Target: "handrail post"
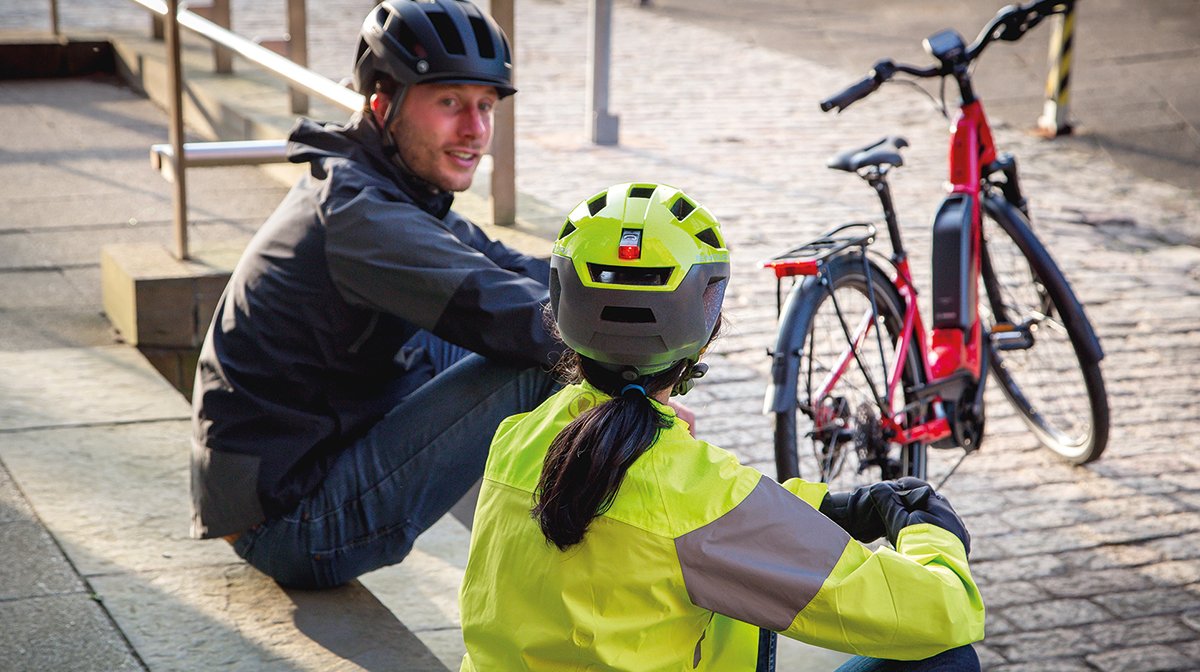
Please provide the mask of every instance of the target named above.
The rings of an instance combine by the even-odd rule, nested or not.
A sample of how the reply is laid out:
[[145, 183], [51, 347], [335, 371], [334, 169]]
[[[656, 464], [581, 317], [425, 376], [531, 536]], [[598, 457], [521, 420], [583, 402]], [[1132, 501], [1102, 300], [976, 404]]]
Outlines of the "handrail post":
[[182, 99], [182, 73], [178, 16], [179, 0], [167, 0], [167, 10], [164, 21], [168, 66], [168, 87], [170, 92], [169, 107], [169, 138], [173, 153], [172, 173], [174, 188], [173, 208], [175, 255], [180, 261], [189, 257], [188, 248], [186, 183], [186, 159], [183, 148], [184, 138]]
[[56, 37], [60, 36], [60, 25], [58, 8], [58, 4], [57, 0], [50, 0], [50, 21], [52, 34]]
[[[510, 226], [516, 223], [515, 154], [515, 102], [511, 97], [495, 108], [492, 147], [491, 201], [494, 224]], [[515, 13], [513, 0], [493, 0], [490, 11], [493, 18], [509, 38], [513, 56], [514, 80], [516, 75], [515, 60]]]
[[1042, 134], [1050, 138], [1071, 133], [1072, 129], [1069, 117], [1070, 77], [1073, 58], [1073, 38], [1075, 19], [1075, 0], [1067, 0], [1065, 13], [1054, 15], [1054, 29], [1050, 42], [1048, 61], [1050, 65], [1046, 87], [1046, 96], [1042, 115], [1037, 122]]
[[586, 115], [589, 137], [593, 143], [601, 145], [618, 145], [619, 127], [619, 118], [608, 113], [609, 95], [612, 0], [590, 0], [589, 5], [588, 38], [588, 56], [589, 60]]
[[[288, 0], [287, 14], [288, 38], [288, 57], [297, 64], [304, 67], [308, 67], [306, 0]], [[294, 87], [289, 87], [291, 113], [301, 115], [308, 113], [310, 100], [307, 94]]]
[[[232, 29], [232, 16], [230, 4], [230, 0], [212, 0], [210, 21], [226, 29]], [[224, 74], [229, 74], [233, 72], [233, 56], [232, 52], [214, 43], [213, 51], [214, 59], [214, 72]]]

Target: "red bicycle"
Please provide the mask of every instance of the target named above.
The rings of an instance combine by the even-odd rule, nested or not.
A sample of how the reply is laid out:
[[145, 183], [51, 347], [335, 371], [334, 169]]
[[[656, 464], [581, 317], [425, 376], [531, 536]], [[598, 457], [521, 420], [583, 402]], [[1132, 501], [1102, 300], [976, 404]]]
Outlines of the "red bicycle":
[[993, 41], [1016, 41], [1047, 16], [1068, 9], [1064, 0], [1042, 0], [1001, 9], [970, 46], [951, 29], [929, 36], [923, 44], [938, 65], [923, 68], [881, 59], [867, 77], [821, 103], [822, 110], [844, 110], [902, 72], [916, 78], [952, 78], [961, 93], [961, 106], [952, 130], [949, 158], [949, 191], [933, 219], [931, 330], [925, 330], [887, 179], [889, 169], [901, 166], [905, 139], [894, 136], [835, 156], [828, 167], [860, 175], [879, 197], [892, 250], [886, 257], [873, 249], [878, 227], [869, 223], [848, 223], [766, 262], [780, 283], [791, 277], [795, 284], [784, 303], [780, 286], [780, 321], [765, 406], [775, 417], [775, 454], [780, 479], [800, 475], [801, 455], [812, 454], [820, 479], [843, 487], [906, 475], [927, 478], [926, 446], [960, 448], [967, 453], [979, 448], [985, 427], [984, 388], [989, 373], [1042, 444], [1075, 464], [1097, 459], [1105, 448], [1109, 425], [1107, 397], [1099, 363], [1104, 356], [1099, 341], [1070, 285], [1031, 228], [1014, 157], [997, 151], [982, 105], [972, 86], [970, 66]]

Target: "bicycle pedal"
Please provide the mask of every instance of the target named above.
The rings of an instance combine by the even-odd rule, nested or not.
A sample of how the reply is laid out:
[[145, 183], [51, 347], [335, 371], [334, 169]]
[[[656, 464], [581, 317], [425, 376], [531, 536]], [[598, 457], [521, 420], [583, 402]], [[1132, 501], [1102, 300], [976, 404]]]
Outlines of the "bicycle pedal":
[[[1029, 349], [1034, 345], [1033, 335], [1026, 329], [1022, 329], [1011, 325], [995, 325], [991, 330], [990, 336], [991, 346], [1000, 351], [1007, 351]], [[1008, 328], [997, 330], [1000, 326]]]

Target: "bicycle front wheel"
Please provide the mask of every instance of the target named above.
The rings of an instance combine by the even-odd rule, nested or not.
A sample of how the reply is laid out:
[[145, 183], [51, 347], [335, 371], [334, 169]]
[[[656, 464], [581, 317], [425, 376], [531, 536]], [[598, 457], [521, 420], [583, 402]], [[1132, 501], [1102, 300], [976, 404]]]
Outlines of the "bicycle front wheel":
[[1109, 426], [1109, 409], [1099, 361], [1102, 354], [1081, 306], [1057, 266], [1030, 229], [1022, 213], [997, 197], [989, 200], [984, 219], [982, 282], [987, 297], [981, 297], [981, 313], [989, 333], [989, 368], [1009, 401], [1043, 445], [1075, 464], [1083, 464], [1099, 458], [1106, 445]]
[[[836, 491], [907, 475], [926, 478], [925, 445], [915, 443], [902, 446], [892, 440], [880, 418], [903, 413], [914, 419], [919, 410], [908, 406], [907, 390], [922, 381], [922, 366], [915, 346], [906, 353], [898, 353], [904, 313], [903, 301], [883, 271], [859, 254], [847, 254], [831, 260], [824, 269], [824, 282], [809, 281], [799, 289], [780, 328], [794, 330], [787, 366], [798, 367], [795, 404], [775, 413], [776, 462], [780, 480], [800, 475], [800, 463], [813, 464], [816, 476]], [[901, 356], [904, 360], [894, 398], [887, 398], [887, 375]]]

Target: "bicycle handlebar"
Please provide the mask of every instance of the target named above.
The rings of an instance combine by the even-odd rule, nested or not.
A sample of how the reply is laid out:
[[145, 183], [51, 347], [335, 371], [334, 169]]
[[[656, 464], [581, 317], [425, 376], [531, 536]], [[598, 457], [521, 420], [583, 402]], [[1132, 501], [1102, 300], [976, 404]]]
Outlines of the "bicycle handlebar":
[[875, 91], [884, 83], [888, 81], [898, 72], [904, 73], [923, 78], [949, 74], [939, 67], [920, 68], [906, 64], [896, 63], [888, 58], [877, 62], [869, 75], [858, 82], [820, 103], [821, 110], [826, 112], [835, 107], [840, 112], [853, 103], [866, 97]]
[[969, 62], [979, 55], [987, 45], [996, 40], [1007, 41], [1017, 41], [1049, 15], [1068, 13], [1072, 8], [1076, 0], [1036, 0], [1022, 5], [1011, 5], [1004, 8], [987, 24], [967, 50], [966, 62]]
[[835, 107], [839, 113], [855, 102], [870, 95], [899, 71], [920, 78], [953, 75], [957, 69], [967, 67], [992, 41], [1016, 41], [1048, 16], [1070, 11], [1076, 0], [1034, 0], [1022, 5], [1010, 5], [1003, 8], [991, 19], [971, 45], [954, 62], [943, 62], [936, 66], [922, 67], [893, 62], [890, 58], [877, 61], [869, 75], [836, 94], [820, 102], [821, 110], [827, 112]]
[[841, 111], [853, 103], [869, 95], [881, 86], [884, 80], [878, 77], [874, 70], [871, 74], [835, 95], [820, 102], [820, 109], [826, 112], [835, 107]]

